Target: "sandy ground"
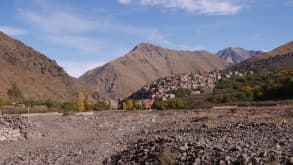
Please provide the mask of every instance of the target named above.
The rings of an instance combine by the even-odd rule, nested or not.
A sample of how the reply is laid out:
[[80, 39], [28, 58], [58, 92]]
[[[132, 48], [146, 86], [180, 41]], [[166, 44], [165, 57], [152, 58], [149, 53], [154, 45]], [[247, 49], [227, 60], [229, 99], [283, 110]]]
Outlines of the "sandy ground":
[[[281, 164], [290, 164], [291, 156], [293, 161], [293, 106], [277, 106], [275, 107], [254, 107], [238, 108], [237, 110], [223, 109], [218, 110], [212, 109], [184, 110], [152, 111], [130, 111], [126, 112], [116, 111], [112, 111], [96, 112], [91, 115], [76, 115], [62, 116], [53, 114], [43, 115], [32, 115], [24, 118], [32, 125], [25, 132], [26, 140], [6, 142], [8, 141], [0, 142], [0, 164], [90, 164], [144, 164], [148, 161], [152, 164], [167, 164], [157, 156], [155, 161], [149, 161], [146, 153], [143, 159], [137, 160], [138, 155], [128, 150], [139, 150], [132, 145], [146, 145], [146, 149], [150, 143], [142, 144], [137, 141], [143, 139], [146, 141], [167, 136], [175, 141], [170, 143], [179, 148], [183, 145], [190, 144], [194, 145], [199, 140], [201, 131], [203, 137], [214, 136], [226, 136], [225, 132], [229, 132], [229, 130], [238, 129], [235, 133], [244, 136], [251, 131], [259, 132], [259, 129], [265, 129], [265, 134], [272, 138], [275, 136], [279, 138], [275, 131], [282, 131], [282, 136], [286, 137], [285, 144], [276, 149], [286, 155], [279, 159]], [[173, 164], [193, 164], [200, 161], [196, 152], [192, 150], [194, 156], [189, 156], [186, 150], [187, 156], [170, 159], [168, 165], [172, 159]], [[241, 123], [256, 123], [251, 127], [241, 127]], [[226, 149], [223, 145], [221, 151], [216, 151], [227, 157]], [[277, 138], [276, 144], [263, 149], [274, 149], [279, 142]], [[213, 140], [210, 143], [206, 142], [205, 146], [214, 145]], [[211, 163], [207, 157], [203, 164]], [[217, 162], [212, 162], [212, 164], [224, 163], [217, 159]], [[245, 139], [239, 146], [246, 145]], [[238, 140], [239, 136], [235, 136], [233, 142]], [[180, 143], [175, 140], [179, 138], [183, 138]], [[257, 125], [265, 122], [266, 126]], [[246, 132], [242, 135], [241, 128]], [[168, 141], [168, 145], [170, 140], [164, 140], [164, 144]], [[202, 149], [208, 152], [210, 148]], [[181, 130], [186, 131], [183, 135]], [[201, 157], [202, 163], [205, 158]], [[231, 157], [238, 158], [232, 154]], [[239, 123], [234, 128], [235, 123]], [[267, 143], [272, 143], [268, 139]], [[226, 127], [230, 124], [234, 125]]]

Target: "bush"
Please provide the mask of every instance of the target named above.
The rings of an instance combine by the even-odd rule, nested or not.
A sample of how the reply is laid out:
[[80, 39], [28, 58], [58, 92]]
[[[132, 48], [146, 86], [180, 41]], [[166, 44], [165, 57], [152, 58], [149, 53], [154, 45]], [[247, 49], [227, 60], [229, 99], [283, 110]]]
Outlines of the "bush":
[[41, 105], [45, 105], [45, 102], [38, 100], [27, 100], [25, 101], [25, 105], [26, 105], [31, 107]]
[[10, 105], [11, 104], [8, 100], [4, 99], [0, 99], [0, 106], [6, 105]]
[[7, 94], [11, 100], [12, 101], [16, 102], [20, 102], [24, 101], [24, 98], [22, 94], [20, 89], [18, 87], [16, 83], [13, 83], [10, 89], [8, 89]]
[[164, 100], [166, 101], [160, 100], [156, 100], [154, 103], [152, 108], [161, 110], [174, 109], [181, 109], [185, 108], [184, 102], [180, 99], [171, 99], [169, 100]]
[[95, 105], [90, 103], [85, 103], [85, 110], [87, 111], [91, 111], [95, 109]]
[[46, 106], [51, 109], [57, 109], [61, 110], [62, 108], [61, 104], [55, 101], [49, 100], [48, 99], [45, 103]]
[[74, 103], [66, 102], [61, 105], [61, 109], [65, 112], [74, 112], [78, 110], [77, 105]]
[[109, 108], [108, 104], [105, 102], [101, 101], [97, 101], [97, 102], [94, 106], [94, 110], [100, 111], [104, 110], [108, 110]]
[[124, 110], [139, 110], [144, 108], [142, 102], [138, 100], [134, 100], [130, 99], [122, 102], [122, 107], [120, 107]]

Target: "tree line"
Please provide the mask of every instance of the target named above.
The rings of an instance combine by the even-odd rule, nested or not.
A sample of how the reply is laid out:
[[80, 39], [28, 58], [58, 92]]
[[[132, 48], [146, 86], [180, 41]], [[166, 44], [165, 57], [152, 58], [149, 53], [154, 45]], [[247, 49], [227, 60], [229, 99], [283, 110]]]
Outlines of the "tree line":
[[272, 100], [276, 100], [293, 99], [293, 70], [282, 70], [280, 71], [270, 72], [266, 72], [244, 76], [245, 77], [236, 77], [229, 79], [220, 80], [216, 85], [213, 95], [208, 100], [214, 103], [224, 103], [240, 101], [259, 101]]

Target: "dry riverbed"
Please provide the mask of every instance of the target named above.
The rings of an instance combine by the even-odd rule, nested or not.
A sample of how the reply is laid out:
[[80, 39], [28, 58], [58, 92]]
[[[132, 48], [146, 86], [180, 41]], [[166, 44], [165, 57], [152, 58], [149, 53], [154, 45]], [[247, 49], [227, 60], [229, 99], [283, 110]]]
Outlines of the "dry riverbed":
[[275, 106], [273, 107], [253, 107], [233, 109], [172, 110], [166, 111], [130, 111], [126, 112], [112, 111], [96, 112], [92, 115], [73, 115], [63, 116], [51, 114], [45, 115], [35, 115], [26, 117], [14, 116], [0, 116], [0, 164], [28, 164], [32, 165], [47, 164], [152, 164], [223, 164], [293, 164], [293, 106]]

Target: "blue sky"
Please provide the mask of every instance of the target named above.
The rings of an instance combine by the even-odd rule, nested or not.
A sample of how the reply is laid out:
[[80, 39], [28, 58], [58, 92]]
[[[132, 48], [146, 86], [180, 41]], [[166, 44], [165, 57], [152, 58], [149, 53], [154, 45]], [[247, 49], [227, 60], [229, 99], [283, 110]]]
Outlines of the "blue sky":
[[57, 61], [70, 75], [77, 77], [86, 71], [123, 55], [140, 42], [149, 42], [164, 47], [183, 50], [198, 50], [205, 49], [213, 53], [227, 47], [240, 47], [253, 50], [269, 50], [293, 40], [293, 0], [81, 0], [2, 0], [0, 6], [0, 30], [21, 41]]

